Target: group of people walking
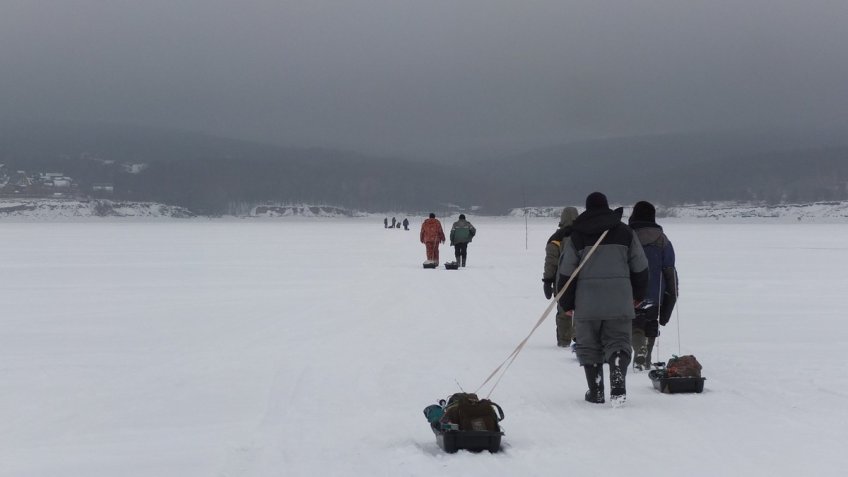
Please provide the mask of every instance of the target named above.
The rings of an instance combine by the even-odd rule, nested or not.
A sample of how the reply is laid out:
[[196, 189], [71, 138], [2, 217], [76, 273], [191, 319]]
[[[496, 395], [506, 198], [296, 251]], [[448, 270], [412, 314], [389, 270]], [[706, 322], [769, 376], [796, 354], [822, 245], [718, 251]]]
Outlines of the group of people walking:
[[391, 226], [388, 222], [388, 216], [384, 220], [384, 228], [399, 228], [403, 226], [404, 230], [409, 230], [408, 225], [409, 227], [409, 222], [408, 218], [404, 218], [403, 222], [398, 222], [394, 216], [391, 220]]
[[592, 403], [605, 403], [604, 363], [609, 365], [610, 397], [614, 404], [623, 403], [626, 398], [626, 374], [632, 360], [637, 369], [650, 369], [652, 349], [659, 334], [659, 327], [668, 324], [678, 293], [674, 248], [656, 221], [656, 209], [650, 202], [642, 201], [636, 203], [627, 225], [622, 222], [623, 208], [610, 209], [606, 196], [598, 191], [587, 196], [585, 212], [578, 214], [577, 208], [567, 207], [563, 210], [558, 229], [547, 241], [543, 277], [543, 291], [547, 300], [559, 294], [557, 316], [557, 345], [573, 348], [585, 373], [588, 389], [585, 394], [585, 400]]
[[[627, 224], [622, 222], [623, 208], [611, 209], [606, 196], [599, 192], [593, 192], [586, 197], [585, 211], [581, 213], [574, 207], [563, 208], [557, 229], [546, 242], [543, 275], [543, 291], [547, 300], [557, 297], [556, 334], [558, 347], [572, 348], [584, 370], [588, 389], [584, 397], [589, 403], [605, 403], [604, 364], [609, 368], [610, 399], [617, 405], [626, 401], [626, 375], [631, 362], [637, 370], [651, 369], [652, 353], [660, 327], [668, 324], [677, 299], [678, 287], [674, 248], [660, 225], [656, 224], [656, 207], [648, 201], [640, 201], [634, 205]], [[447, 238], [441, 224], [433, 212], [421, 225], [420, 240], [426, 249], [427, 263], [439, 265], [439, 247]], [[475, 228], [461, 213], [449, 232], [450, 245], [454, 247], [457, 266], [465, 267], [467, 262], [467, 248], [477, 232]]]
[[[422, 224], [420, 234], [420, 242], [425, 245], [427, 259], [425, 263], [434, 264], [438, 267], [439, 259], [439, 245], [444, 243], [446, 239], [441, 223], [436, 217], [434, 213], [430, 213], [428, 218]], [[460, 214], [459, 219], [452, 225], [449, 236], [450, 240], [450, 244], [455, 250], [456, 264], [461, 267], [465, 267], [467, 260], [467, 249], [468, 245], [476, 234], [476, 229], [466, 218], [464, 214]]]

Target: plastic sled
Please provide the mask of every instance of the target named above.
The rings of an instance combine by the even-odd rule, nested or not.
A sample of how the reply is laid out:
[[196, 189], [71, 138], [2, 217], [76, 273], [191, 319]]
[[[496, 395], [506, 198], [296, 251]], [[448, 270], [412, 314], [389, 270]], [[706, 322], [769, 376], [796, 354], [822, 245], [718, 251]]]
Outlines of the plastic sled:
[[700, 377], [668, 377], [667, 372], [664, 370], [653, 370], [649, 372], [649, 377], [653, 383], [654, 388], [663, 393], [669, 394], [682, 393], [702, 393], [706, 378]]
[[499, 423], [504, 417], [503, 412], [499, 405], [494, 404], [497, 414], [497, 422], [494, 431], [486, 430], [460, 430], [457, 424], [446, 422], [441, 418], [444, 414], [445, 401], [441, 400], [439, 405], [432, 405], [425, 408], [424, 413], [430, 423], [431, 430], [435, 435], [438, 446], [447, 453], [454, 453], [462, 449], [474, 452], [488, 451], [492, 453], [499, 452], [501, 447], [501, 439], [504, 433]]
[[451, 270], [456, 270], [459, 268], [459, 264], [457, 262], [453, 261], [449, 262], [446, 262], [444, 265], [446, 269]]

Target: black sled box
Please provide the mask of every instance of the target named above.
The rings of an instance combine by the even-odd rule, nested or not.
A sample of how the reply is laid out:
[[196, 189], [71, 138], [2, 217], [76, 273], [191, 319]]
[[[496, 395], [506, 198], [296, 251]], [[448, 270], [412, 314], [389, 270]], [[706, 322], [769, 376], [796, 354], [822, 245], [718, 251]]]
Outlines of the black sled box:
[[449, 262], [446, 262], [444, 265], [446, 269], [451, 270], [458, 270], [459, 266], [459, 264], [457, 262], [453, 261]]
[[461, 449], [468, 450], [474, 452], [480, 452], [486, 450], [492, 453], [499, 453], [503, 433], [499, 431], [471, 431], [449, 430], [438, 430], [433, 425], [433, 430], [436, 436], [437, 443], [441, 449], [448, 453], [455, 453]]
[[438, 405], [432, 405], [425, 408], [424, 413], [436, 438], [438, 446], [447, 453], [454, 453], [461, 449], [477, 452], [486, 450], [495, 454], [500, 450], [501, 440], [504, 433], [499, 423], [504, 417], [503, 411], [500, 406], [487, 399], [478, 399], [475, 393], [456, 393], [447, 401], [441, 400]]
[[648, 377], [652, 380], [654, 388], [663, 393], [671, 394], [680, 393], [702, 393], [706, 378], [700, 377], [668, 377], [666, 370], [651, 370]]
[[423, 268], [426, 269], [433, 269], [437, 268], [437, 264], [434, 262], [424, 262], [423, 264]]

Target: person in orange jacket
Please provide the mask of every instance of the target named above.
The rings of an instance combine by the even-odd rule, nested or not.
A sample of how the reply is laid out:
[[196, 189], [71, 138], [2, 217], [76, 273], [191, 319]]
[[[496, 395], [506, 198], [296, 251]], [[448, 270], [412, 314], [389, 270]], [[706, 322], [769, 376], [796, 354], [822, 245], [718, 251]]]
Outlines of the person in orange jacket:
[[422, 224], [420, 234], [420, 241], [425, 245], [426, 249], [427, 261], [424, 263], [433, 263], [438, 267], [439, 259], [439, 244], [445, 242], [446, 238], [441, 223], [436, 217], [434, 213], [430, 213], [428, 218]]

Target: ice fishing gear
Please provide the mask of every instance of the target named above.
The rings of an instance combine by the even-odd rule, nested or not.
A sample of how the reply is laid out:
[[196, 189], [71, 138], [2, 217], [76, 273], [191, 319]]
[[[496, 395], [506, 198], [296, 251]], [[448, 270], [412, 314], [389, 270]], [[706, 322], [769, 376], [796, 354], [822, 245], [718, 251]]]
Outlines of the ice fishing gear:
[[423, 268], [428, 269], [434, 269], [438, 267], [438, 263], [434, 261], [428, 260], [423, 263]]
[[459, 267], [459, 263], [455, 261], [450, 261], [452, 262], [446, 262], [444, 265], [445, 269], [452, 270], [457, 270]]
[[648, 374], [655, 388], [661, 392], [669, 394], [680, 393], [701, 393], [703, 390], [705, 378], [701, 376], [702, 366], [693, 355], [688, 355], [684, 356], [674, 356], [666, 363], [658, 363], [662, 368], [653, 370]]
[[[502, 408], [488, 399], [503, 376], [534, 332], [546, 318], [608, 233], [604, 231], [569, 278], [557, 295], [550, 303], [530, 332], [513, 351], [484, 381], [474, 393], [455, 393], [446, 402], [442, 401], [437, 405], [431, 405], [424, 409], [424, 413], [436, 437], [438, 445], [446, 452], [453, 453], [460, 449], [496, 452], [500, 449], [501, 439], [504, 433], [499, 423], [505, 417]], [[476, 393], [500, 373], [485, 399], [479, 399]]]
[[475, 393], [463, 393], [452, 394], [447, 401], [441, 399], [438, 404], [427, 406], [424, 410], [424, 414], [436, 437], [437, 443], [445, 452], [454, 453], [461, 449], [477, 452], [485, 450], [494, 453], [500, 450], [501, 438], [504, 434], [499, 423], [505, 418], [502, 408], [497, 404], [487, 399], [479, 399]]

